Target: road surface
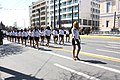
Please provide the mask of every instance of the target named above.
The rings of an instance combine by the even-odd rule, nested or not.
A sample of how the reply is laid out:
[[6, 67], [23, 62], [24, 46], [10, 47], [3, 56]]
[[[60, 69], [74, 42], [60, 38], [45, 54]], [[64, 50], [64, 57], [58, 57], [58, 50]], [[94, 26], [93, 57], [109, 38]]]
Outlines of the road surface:
[[116, 39], [104, 38], [97, 38], [89, 37], [85, 38], [81, 38], [81, 51], [79, 55], [79, 56], [81, 60], [79, 61], [74, 61], [72, 57], [72, 47], [71, 43], [65, 43], [65, 46], [57, 44], [54, 44], [51, 40], [50, 47], [42, 46], [41, 45], [39, 50], [34, 48], [28, 47], [30, 46], [25, 47], [24, 45], [13, 43], [10, 42], [5, 39], [4, 41], [4, 45], [2, 46], [0, 46], [0, 72], [0, 78], [4, 80], [89, 80], [87, 79], [94, 80], [120, 80], [120, 40]]

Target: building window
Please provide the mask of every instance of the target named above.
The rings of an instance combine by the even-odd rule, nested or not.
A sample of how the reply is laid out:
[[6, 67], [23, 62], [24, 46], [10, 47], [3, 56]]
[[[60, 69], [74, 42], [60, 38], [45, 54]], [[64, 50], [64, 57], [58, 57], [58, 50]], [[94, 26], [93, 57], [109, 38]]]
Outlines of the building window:
[[41, 20], [45, 20], [45, 17], [41, 17]]
[[74, 17], [78, 17], [78, 13], [74, 13], [73, 16]]
[[91, 20], [88, 20], [88, 25], [91, 26]]
[[41, 22], [41, 25], [45, 25], [45, 22]]
[[85, 19], [83, 19], [83, 25], [87, 25], [87, 20]]
[[111, 5], [112, 7], [111, 2], [107, 2], [106, 6], [106, 10], [107, 14], [109, 12], [111, 12]]
[[106, 27], [109, 27], [109, 21], [106, 21]]

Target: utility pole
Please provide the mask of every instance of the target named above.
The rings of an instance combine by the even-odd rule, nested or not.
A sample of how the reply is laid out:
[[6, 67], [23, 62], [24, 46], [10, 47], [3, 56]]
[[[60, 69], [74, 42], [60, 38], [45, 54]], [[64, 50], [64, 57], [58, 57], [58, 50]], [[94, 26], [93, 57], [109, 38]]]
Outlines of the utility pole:
[[54, 30], [55, 28], [55, 21], [56, 23], [55, 18], [56, 18], [55, 15], [55, 0], [54, 1]]
[[115, 27], [116, 17], [116, 12], [114, 12], [114, 20], [113, 31], [115, 31]]
[[[78, 25], [79, 23], [79, 2], [78, 4]], [[79, 25], [78, 26], [79, 28]]]
[[91, 19], [92, 30], [94, 25], [92, 24], [94, 24], [93, 19], [93, 0], [92, 1], [92, 9], [91, 7], [92, 11], [92, 15], [91, 13], [92, 21]]
[[35, 26], [35, 18], [33, 19], [34, 23], [34, 28]]
[[73, 26], [73, 5], [72, 7], [72, 28]]
[[41, 27], [40, 20], [40, 9], [36, 10], [38, 11], [39, 19], [39, 29]]
[[59, 1], [59, 29], [61, 26], [61, 21], [60, 10], [60, 0]]

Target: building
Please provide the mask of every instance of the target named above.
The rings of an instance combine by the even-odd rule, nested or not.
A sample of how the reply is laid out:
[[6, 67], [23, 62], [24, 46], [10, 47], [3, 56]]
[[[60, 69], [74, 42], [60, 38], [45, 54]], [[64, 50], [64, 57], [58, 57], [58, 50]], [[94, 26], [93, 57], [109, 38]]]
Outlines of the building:
[[33, 2], [31, 6], [29, 6], [29, 10], [30, 22], [31, 27], [46, 27], [47, 25], [47, 4], [46, 0], [38, 0], [37, 2]]
[[[61, 25], [61, 27], [69, 27], [69, 28], [71, 27], [73, 22], [72, 21], [72, 8], [73, 10], [73, 21], [79, 21], [79, 26], [83, 28], [87, 27], [91, 27], [96, 30], [97, 28], [98, 30], [99, 25], [99, 21], [100, 7], [99, 0], [60, 0], [60, 20], [59, 17], [59, 0], [55, 0], [55, 12], [54, 9], [54, 0], [48, 0], [44, 1], [46, 0], [39, 1], [41, 0], [38, 1], [33, 3], [32, 6], [28, 7], [30, 8], [30, 18], [31, 26], [37, 25], [37, 27], [39, 22], [38, 18], [39, 19], [37, 13], [38, 15], [38, 11], [37, 11], [40, 7], [42, 10], [41, 6], [43, 6], [40, 4], [45, 3], [43, 4], [44, 8], [44, 14], [43, 12], [44, 18], [41, 17], [42, 16], [42, 12], [40, 16], [41, 18], [40, 19], [41, 24], [39, 25], [44, 26], [51, 26], [52, 28], [56, 27], [59, 28], [59, 21]], [[54, 20], [54, 11], [55, 13], [55, 21]], [[55, 27], [54, 24], [54, 22], [55, 23]], [[41, 10], [40, 11], [41, 13]], [[44, 24], [46, 25], [43, 25]]]
[[100, 5], [101, 6], [100, 9], [100, 30], [103, 31], [113, 31], [118, 30], [116, 31], [120, 30], [120, 0], [101, 0]]
[[[67, 27], [71, 27], [72, 25], [72, 7], [73, 9], [73, 21], [77, 20], [78, 22], [78, 15], [79, 17], [79, 23], [80, 27], [93, 27], [93, 29], [97, 29], [99, 25], [99, 21], [100, 7], [99, 0], [60, 0], [60, 12], [61, 26]], [[50, 25], [54, 26], [53, 25], [54, 21], [54, 0], [49, 0], [49, 16], [50, 16], [49, 20], [50, 22], [48, 23], [52, 23]], [[59, 0], [56, 0], [55, 7], [55, 19], [56, 27], [58, 27], [59, 13]], [[79, 8], [79, 12], [78, 10]]]

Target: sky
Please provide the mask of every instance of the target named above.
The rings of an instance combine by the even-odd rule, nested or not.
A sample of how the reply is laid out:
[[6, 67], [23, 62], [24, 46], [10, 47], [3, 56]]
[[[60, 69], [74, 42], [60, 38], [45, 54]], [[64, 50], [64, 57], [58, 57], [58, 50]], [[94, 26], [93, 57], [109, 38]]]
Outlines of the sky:
[[38, 1], [36, 0], [0, 0], [0, 7], [3, 7], [1, 8], [3, 9], [0, 8], [0, 21], [2, 21], [4, 25], [5, 23], [6, 27], [8, 25], [9, 26], [13, 26], [16, 21], [18, 27], [25, 28], [29, 26], [30, 26], [29, 21], [29, 7], [32, 3], [33, 2]]

